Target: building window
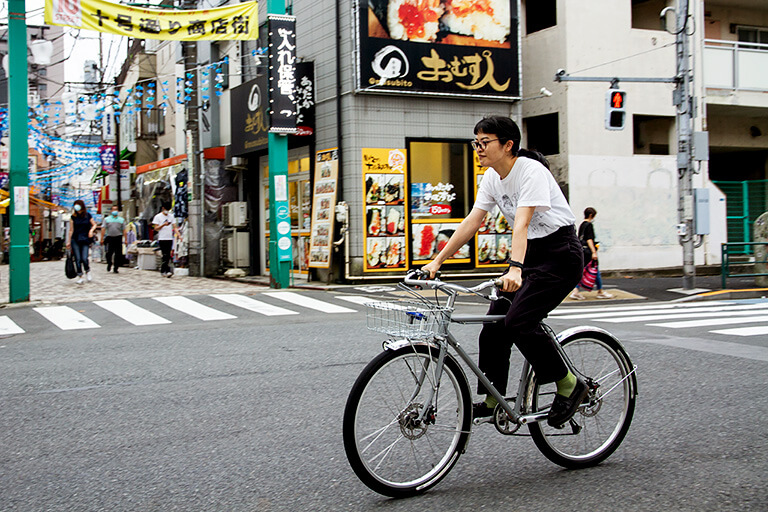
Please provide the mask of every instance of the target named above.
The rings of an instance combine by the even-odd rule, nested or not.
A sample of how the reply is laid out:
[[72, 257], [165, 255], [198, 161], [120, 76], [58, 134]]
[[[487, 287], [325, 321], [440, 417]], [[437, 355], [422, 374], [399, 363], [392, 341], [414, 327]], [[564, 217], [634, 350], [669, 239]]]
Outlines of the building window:
[[556, 0], [527, 0], [525, 3], [525, 18], [526, 34], [530, 34], [556, 25]]
[[659, 155], [670, 155], [676, 137], [675, 130], [675, 118], [670, 116], [661, 116], [633, 115], [634, 154]]
[[[736, 30], [737, 38], [740, 43], [751, 43], [768, 44], [768, 28], [748, 27], [739, 26]], [[768, 48], [750, 45], [739, 44], [739, 48], [763, 49], [768, 50]]]
[[[632, 28], [638, 29], [657, 30], [662, 30], [662, 27], [659, 15], [663, 9], [674, 4], [674, 0], [632, 0]], [[670, 14], [672, 20], [675, 17]]]
[[[468, 141], [429, 141], [409, 140], [407, 146], [410, 200], [409, 214], [410, 220], [408, 227], [410, 233], [411, 249], [410, 260], [412, 265], [419, 265], [431, 260], [438, 254], [460, 223], [468, 214], [474, 202], [472, 162], [473, 153]], [[458, 252], [445, 262], [455, 264], [469, 263], [471, 255], [471, 244], [465, 244]]]
[[527, 135], [527, 148], [538, 151], [545, 155], [554, 155], [560, 153], [559, 142], [559, 114], [555, 113], [525, 118], [523, 122], [524, 129]]

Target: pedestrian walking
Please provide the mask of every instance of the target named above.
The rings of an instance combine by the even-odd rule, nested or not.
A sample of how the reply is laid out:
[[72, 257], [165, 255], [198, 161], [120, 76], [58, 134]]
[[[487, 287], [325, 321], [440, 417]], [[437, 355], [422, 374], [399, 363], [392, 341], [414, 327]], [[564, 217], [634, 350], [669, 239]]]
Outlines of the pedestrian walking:
[[126, 227], [124, 218], [119, 215], [119, 210], [117, 205], [112, 205], [110, 215], [104, 217], [101, 240], [102, 244], [106, 249], [107, 271], [113, 270], [114, 273], [118, 273], [118, 268], [122, 263], [123, 259], [122, 248], [125, 236]]
[[[596, 273], [594, 289], [597, 289], [597, 298], [602, 299], [609, 299], [614, 297], [614, 295], [604, 291], [602, 288], [602, 281], [598, 263], [598, 253], [599, 245], [596, 240], [593, 223], [597, 213], [593, 207], [587, 207], [584, 211], [584, 220], [581, 224], [578, 230], [578, 235], [581, 242], [584, 255], [584, 261], [585, 269], [593, 261]], [[580, 285], [577, 285], [569, 297], [574, 300], [583, 300], [587, 298], [582, 294]]]
[[74, 203], [69, 226], [69, 236], [67, 244], [67, 248], [72, 250], [75, 257], [75, 265], [78, 278], [75, 283], [80, 284], [84, 283], [83, 274], [84, 271], [87, 281], [93, 281], [88, 258], [90, 245], [93, 241], [94, 232], [98, 226], [90, 214], [87, 210], [83, 201], [78, 199]]
[[171, 253], [173, 246], [174, 236], [177, 232], [174, 215], [170, 211], [171, 204], [167, 202], [163, 202], [161, 211], [152, 220], [153, 227], [158, 233], [158, 242], [162, 255], [161, 275], [170, 278], [173, 274], [170, 265]]
[[[492, 302], [488, 314], [505, 316], [504, 322], [484, 324], [479, 337], [479, 367], [501, 394], [506, 392], [512, 344], [516, 345], [534, 369], [539, 384], [556, 382], [557, 392], [548, 416], [548, 424], [558, 427], [567, 422], [575, 413], [588, 391], [587, 382], [570, 371], [550, 336], [544, 331], [540, 323], [567, 295], [580, 278], [582, 267], [581, 249], [574, 225], [576, 219], [542, 155], [536, 152], [520, 149], [521, 133], [518, 126], [508, 116], [490, 116], [479, 121], [474, 128], [475, 140], [471, 141], [482, 166], [488, 167], [483, 177], [473, 208], [434, 260], [422, 268], [433, 277], [442, 263], [473, 237], [482, 225], [485, 215], [497, 205], [514, 229], [507, 269], [503, 275], [502, 299]], [[487, 395], [485, 401], [473, 404], [473, 418], [491, 417], [497, 402], [479, 382], [478, 393]]]

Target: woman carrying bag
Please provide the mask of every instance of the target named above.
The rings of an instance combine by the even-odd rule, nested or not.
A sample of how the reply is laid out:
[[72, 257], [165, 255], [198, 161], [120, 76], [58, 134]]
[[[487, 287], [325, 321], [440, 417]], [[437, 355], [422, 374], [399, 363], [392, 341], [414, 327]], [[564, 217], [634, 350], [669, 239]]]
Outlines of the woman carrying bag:
[[585, 219], [581, 224], [578, 230], [578, 235], [584, 251], [584, 270], [582, 275], [582, 279], [579, 284], [569, 297], [574, 300], [585, 300], [586, 298], [580, 291], [581, 287], [587, 290], [598, 289], [597, 299], [609, 299], [615, 296], [602, 290], [602, 282], [599, 269], [597, 252], [598, 248], [595, 238], [593, 223], [597, 213], [594, 208], [589, 207], [584, 210]]
[[74, 254], [76, 271], [78, 278], [76, 284], [83, 284], [83, 270], [85, 271], [87, 281], [91, 282], [92, 278], [88, 259], [89, 247], [92, 242], [95, 230], [98, 226], [90, 214], [86, 209], [84, 202], [78, 199], [74, 203], [69, 228], [69, 240], [67, 244], [67, 249], [71, 249]]

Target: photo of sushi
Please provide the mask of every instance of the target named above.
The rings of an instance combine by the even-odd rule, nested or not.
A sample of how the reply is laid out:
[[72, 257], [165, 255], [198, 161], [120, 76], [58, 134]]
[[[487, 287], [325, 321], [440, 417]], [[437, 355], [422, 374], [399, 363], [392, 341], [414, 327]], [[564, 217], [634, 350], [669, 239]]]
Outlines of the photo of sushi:
[[445, 14], [440, 20], [446, 27], [449, 32], [469, 36], [479, 40], [494, 41], [502, 44], [510, 35], [511, 25], [510, 5], [509, 0], [445, 0]]
[[373, 238], [367, 240], [366, 256], [366, 260], [369, 268], [376, 268], [382, 266], [382, 262], [383, 250], [385, 249], [386, 239], [377, 239]]
[[376, 175], [368, 175], [366, 182], [366, 204], [375, 204], [382, 200], [382, 196], [381, 185], [379, 181], [382, 176]]
[[421, 260], [432, 259], [433, 255], [435, 252], [435, 245], [437, 233], [436, 226], [429, 224], [417, 224], [413, 226], [413, 260]]
[[386, 261], [385, 263], [387, 267], [399, 267], [403, 262], [403, 257], [404, 239], [400, 237], [389, 239], [389, 243], [386, 254]]
[[401, 233], [401, 220], [403, 217], [403, 207], [390, 207], [387, 209], [386, 226], [386, 230], [387, 234], [394, 235]]
[[436, 253], [440, 253], [447, 243], [448, 241], [455, 231], [454, 229], [441, 229], [438, 234], [436, 238]]
[[495, 222], [495, 233], [505, 233], [510, 230], [510, 226], [505, 216], [496, 208], [498, 213]]
[[368, 207], [368, 234], [375, 237], [381, 235], [382, 225], [382, 208], [379, 207], [373, 208]]
[[496, 250], [496, 237], [492, 235], [478, 235], [478, 258], [480, 263], [489, 263]]
[[511, 236], [507, 235], [498, 235], [496, 242], [496, 253], [494, 258], [497, 262], [501, 263], [505, 262], [508, 258], [509, 254], [509, 250], [511, 246]]
[[469, 46], [483, 46], [507, 48], [512, 47], [509, 40], [512, 26], [510, 0], [369, 0], [367, 17], [368, 33], [370, 37], [394, 39], [416, 42], [435, 43]]
[[383, 198], [386, 203], [397, 203], [401, 202], [402, 198], [403, 176], [392, 176], [389, 180], [383, 187]]

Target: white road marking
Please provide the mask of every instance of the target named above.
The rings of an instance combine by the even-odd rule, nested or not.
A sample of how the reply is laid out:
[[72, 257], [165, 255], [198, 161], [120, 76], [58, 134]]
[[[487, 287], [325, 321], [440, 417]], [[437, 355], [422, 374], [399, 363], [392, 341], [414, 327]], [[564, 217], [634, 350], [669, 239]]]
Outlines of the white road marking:
[[150, 311], [123, 299], [94, 301], [94, 304], [122, 318], [132, 324], [137, 326], [148, 325], [168, 324], [172, 322]]
[[264, 295], [268, 296], [307, 308], [327, 313], [355, 313], [358, 311], [322, 301], [293, 292], [265, 292]]
[[745, 323], [768, 322], [768, 316], [749, 316], [745, 317], [725, 318], [711, 318], [699, 320], [694, 320], [673, 322], [653, 323], [647, 325], [661, 327], [678, 329], [679, 328], [689, 328], [713, 326], [719, 325], [740, 324]]
[[339, 299], [356, 304], [360, 305], [364, 305], [368, 303], [381, 301], [381, 299], [371, 297], [361, 296], [343, 295], [335, 296], [335, 298]]
[[183, 296], [170, 296], [166, 297], [155, 297], [154, 299], [172, 308], [195, 317], [201, 320], [205, 321], [229, 319], [233, 319], [237, 317], [204, 305]]
[[21, 328], [7, 316], [0, 316], [0, 335], [5, 335], [20, 334], [26, 332]]
[[768, 335], [768, 324], [763, 326], [746, 327], [718, 330], [710, 331], [710, 332], [727, 335], [748, 336], [764, 335]]
[[213, 294], [211, 296], [217, 299], [242, 308], [267, 316], [295, 315], [300, 313], [276, 306], [241, 295], [237, 294]]
[[38, 307], [33, 309], [62, 330], [71, 330], [95, 328], [99, 328], [100, 326], [77, 311], [67, 306], [50, 306], [46, 307]]

